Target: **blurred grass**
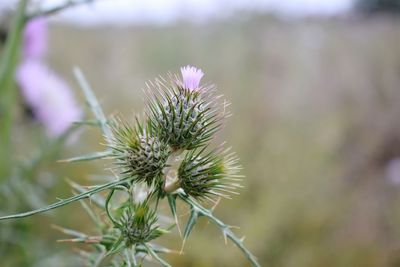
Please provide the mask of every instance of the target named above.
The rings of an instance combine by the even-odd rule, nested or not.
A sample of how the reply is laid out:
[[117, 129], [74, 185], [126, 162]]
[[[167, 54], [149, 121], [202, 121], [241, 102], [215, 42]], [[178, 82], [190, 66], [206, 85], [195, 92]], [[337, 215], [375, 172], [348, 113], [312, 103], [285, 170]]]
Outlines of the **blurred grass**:
[[[398, 189], [383, 178], [384, 163], [375, 159], [374, 155], [385, 152], [386, 139], [399, 136], [398, 126], [400, 91], [400, 21], [397, 17], [351, 18], [342, 20], [314, 19], [295, 21], [283, 21], [263, 16], [248, 17], [244, 14], [235, 19], [199, 25], [193, 25], [184, 21], [174, 26], [157, 27], [151, 26], [80, 28], [62, 25], [53, 25], [51, 33], [50, 63], [77, 88], [72, 78], [72, 65], [81, 66], [108, 114], [119, 112], [129, 118], [142, 110], [144, 104], [142, 90], [145, 82], [170, 71], [178, 72], [180, 66], [191, 64], [202, 68], [206, 73], [204, 81], [213, 82], [232, 104], [230, 109], [233, 114], [215, 143], [226, 141], [240, 156], [246, 177], [241, 195], [231, 200], [223, 200], [215, 212], [227, 222], [242, 228], [237, 232], [246, 235], [246, 244], [259, 258], [263, 266], [312, 267], [339, 267], [400, 266], [400, 245], [398, 241], [400, 222]], [[225, 246], [222, 237], [213, 226], [203, 223], [196, 227], [193, 235], [186, 244], [185, 254], [167, 256], [174, 266], [247, 266], [245, 259], [233, 245]], [[90, 231], [90, 226], [77, 204], [56, 211], [53, 223]], [[88, 174], [101, 174], [107, 163], [102, 162], [97, 165], [85, 163], [62, 167], [63, 175], [86, 184]], [[101, 135], [92, 129], [83, 133], [79, 144], [64, 153], [72, 155], [100, 148]], [[31, 220], [37, 225], [39, 221], [47, 231], [48, 242], [54, 242], [56, 231], [46, 228], [50, 221], [40, 217]], [[68, 186], [60, 181], [52, 192], [58, 196], [69, 194]], [[170, 248], [180, 250], [179, 238], [173, 238], [173, 242], [166, 240]], [[62, 250], [73, 247], [58, 243], [56, 248]]]

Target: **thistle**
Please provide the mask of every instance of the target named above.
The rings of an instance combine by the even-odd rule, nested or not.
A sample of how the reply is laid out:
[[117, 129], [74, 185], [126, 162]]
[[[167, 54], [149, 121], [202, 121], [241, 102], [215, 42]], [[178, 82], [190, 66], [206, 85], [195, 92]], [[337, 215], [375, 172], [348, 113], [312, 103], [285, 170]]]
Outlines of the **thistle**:
[[221, 120], [224, 114], [220, 114], [215, 102], [218, 97], [213, 97], [213, 86], [205, 87], [200, 85], [200, 80], [204, 74], [201, 70], [188, 66], [181, 69], [183, 79], [182, 80], [176, 75], [174, 76], [170, 75], [170, 80], [159, 79], [154, 82], [148, 84], [149, 93], [148, 114], [152, 127], [156, 129], [160, 129], [160, 138], [169, 144], [174, 151], [179, 150], [190, 150], [204, 145], [212, 138], [214, 134], [221, 126]]
[[[159, 204], [166, 200], [176, 224], [180, 224], [177, 213], [177, 200], [185, 203], [191, 212], [182, 235], [184, 245], [199, 217], [203, 216], [219, 227], [226, 240], [230, 239], [244, 254], [253, 266], [260, 267], [256, 259], [237, 236], [232, 232], [231, 227], [214, 216], [212, 209], [207, 209], [196, 201], [206, 199], [214, 202], [214, 197], [230, 197], [241, 186], [237, 183], [241, 180], [237, 156], [227, 150], [218, 149], [205, 152], [216, 132], [221, 126], [225, 113], [220, 113], [226, 107], [218, 108], [217, 97], [213, 97], [213, 87], [200, 86], [200, 81], [204, 74], [200, 69], [188, 66], [181, 69], [182, 79], [170, 74], [170, 80], [159, 79], [149, 85], [148, 103], [144, 122], [136, 118], [134, 127], [119, 119], [108, 121], [92, 91], [80, 71], [76, 70], [75, 73], [89, 104], [106, 139], [107, 150], [73, 158], [63, 161], [70, 162], [97, 159], [107, 159], [112, 158], [118, 171], [117, 180], [91, 187], [90, 191], [78, 185], [72, 184], [78, 194], [43, 208], [20, 214], [0, 217], [0, 220], [24, 217], [54, 209], [70, 203], [90, 197], [100, 209], [104, 209], [110, 223], [104, 224], [86, 204], [84, 208], [100, 228], [100, 236], [91, 237], [74, 230], [63, 229], [63, 232], [74, 237], [70, 242], [82, 242], [94, 245], [94, 252], [81, 252], [90, 258], [93, 266], [97, 266], [105, 256], [116, 254], [120, 255], [111, 259], [114, 266], [143, 266], [136, 258], [147, 259], [151, 257], [165, 267], [171, 267], [158, 254], [172, 251], [154, 244], [159, 236], [168, 232], [160, 228], [157, 217]], [[121, 198], [116, 199], [114, 193], [118, 191], [128, 196], [127, 200], [121, 202]], [[134, 195], [138, 187], [145, 187], [143, 196]], [[109, 189], [109, 194], [105, 199], [100, 195], [93, 195]], [[111, 203], [118, 203], [115, 208]]]
[[160, 186], [163, 182], [162, 178], [163, 170], [166, 166], [166, 162], [170, 153], [170, 149], [168, 145], [158, 138], [158, 133], [146, 122], [144, 126], [137, 118], [135, 128], [120, 120], [115, 120], [112, 124], [113, 137], [109, 141], [109, 148], [111, 149], [115, 163], [121, 174], [124, 176], [132, 177], [134, 182], [144, 182], [149, 186], [155, 185]]
[[167, 231], [160, 229], [157, 223], [157, 219], [156, 212], [150, 209], [147, 202], [142, 202], [144, 203], [134, 204], [126, 208], [123, 214], [118, 227], [120, 228], [122, 237], [125, 241], [125, 245], [129, 247], [133, 245], [142, 243], [146, 243], [160, 236]]
[[241, 176], [237, 174], [240, 168], [237, 164], [238, 160], [234, 154], [227, 151], [220, 153], [213, 151], [203, 156], [202, 153], [204, 149], [198, 151], [194, 150], [191, 151], [186, 155], [181, 164], [178, 171], [178, 177], [180, 186], [186, 194], [198, 199], [209, 199], [213, 196], [217, 196], [229, 198], [229, 194], [236, 194], [236, 189], [241, 186], [237, 182], [241, 180]]

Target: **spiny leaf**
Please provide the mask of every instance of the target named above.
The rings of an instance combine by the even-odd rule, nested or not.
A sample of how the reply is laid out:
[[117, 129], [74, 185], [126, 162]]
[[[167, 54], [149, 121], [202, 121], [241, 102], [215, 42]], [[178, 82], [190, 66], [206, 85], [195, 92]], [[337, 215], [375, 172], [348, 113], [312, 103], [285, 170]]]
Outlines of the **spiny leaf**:
[[58, 162], [67, 162], [65, 163], [76, 162], [87, 161], [109, 157], [113, 155], [111, 151], [103, 151], [99, 152], [96, 152], [81, 156], [73, 157], [71, 158], [58, 160]]
[[107, 120], [101, 107], [94, 93], [86, 79], [81, 71], [78, 67], [74, 67], [74, 74], [85, 96], [86, 100], [90, 107], [94, 115], [99, 122], [103, 133], [103, 135], [107, 137], [107, 140], [111, 140], [113, 135], [108, 124], [107, 125]]
[[124, 184], [128, 178], [126, 178], [121, 180], [115, 181], [101, 185], [97, 186], [94, 188], [90, 190], [86, 191], [82, 193], [66, 199], [61, 200], [46, 207], [44, 207], [34, 210], [26, 212], [10, 215], [0, 217], [0, 220], [28, 217], [36, 214], [45, 212], [71, 203], [76, 201], [90, 197], [93, 194], [95, 194], [108, 189], [112, 188], [121, 184]]
[[94, 126], [101, 126], [101, 122], [97, 120], [84, 120], [82, 121], [76, 121], [72, 123], [75, 125], [79, 125]]
[[143, 245], [146, 249], [148, 253], [164, 267], [172, 267], [171, 265], [158, 256], [156, 252], [148, 245], [147, 244], [143, 244]]
[[186, 225], [185, 228], [183, 236], [183, 242], [182, 246], [181, 251], [182, 252], [186, 241], [195, 225], [199, 216], [199, 214], [197, 210], [196, 211], [194, 207], [191, 207], [191, 209], [190, 216]]
[[[94, 203], [97, 207], [102, 208], [104, 208], [105, 203], [105, 199], [100, 195], [91, 195], [90, 198], [90, 204]], [[72, 181], [68, 179], [66, 179], [67, 183], [78, 193], [82, 193], [86, 192], [89, 188], [81, 185]]]
[[124, 238], [121, 236], [113, 245], [107, 253], [106, 256], [107, 256], [120, 252], [125, 246], [125, 244], [123, 242]]
[[167, 197], [168, 201], [171, 211], [171, 212], [175, 219], [177, 217], [176, 208], [176, 195], [174, 195], [168, 194]]
[[209, 210], [200, 205], [196, 200], [180, 193], [178, 195], [180, 199], [187, 203], [191, 207], [191, 211], [195, 211], [203, 216], [207, 217], [210, 221], [217, 225], [221, 230], [224, 236], [224, 238], [228, 238], [239, 248], [254, 267], [262, 267], [258, 262], [256, 257], [244, 246], [242, 241], [229, 229], [230, 227], [212, 214], [212, 211]]
[[176, 201], [177, 195], [167, 194], [168, 203], [175, 221], [176, 226], [177, 224], [178, 231], [180, 235], [181, 237], [182, 235], [180, 228], [178, 219], [176, 209]]

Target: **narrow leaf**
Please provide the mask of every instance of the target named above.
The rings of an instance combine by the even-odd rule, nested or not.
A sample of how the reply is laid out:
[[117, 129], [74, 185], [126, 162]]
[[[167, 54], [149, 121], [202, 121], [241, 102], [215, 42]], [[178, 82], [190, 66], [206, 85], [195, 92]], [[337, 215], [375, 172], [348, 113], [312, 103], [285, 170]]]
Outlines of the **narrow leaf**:
[[172, 267], [171, 265], [158, 256], [156, 252], [148, 245], [147, 244], [143, 244], [143, 245], [146, 249], [148, 253], [164, 267]]
[[94, 126], [101, 126], [101, 122], [100, 122], [96, 120], [87, 120], [83, 121], [76, 121], [72, 123], [75, 125], [79, 125]]
[[[192, 211], [196, 211], [203, 216], [207, 217], [210, 221], [217, 225], [221, 230], [223, 234], [225, 239], [227, 238], [231, 240], [242, 252], [251, 263], [255, 267], [262, 267], [258, 262], [256, 257], [244, 246], [242, 242], [229, 228], [229, 226], [224, 223], [219, 219], [214, 216], [211, 211], [205, 208], [198, 203], [193, 199], [186, 196], [181, 193], [177, 195], [181, 198], [180, 199], [187, 203], [190, 207]], [[186, 233], [186, 228], [185, 231]]]
[[103, 151], [99, 152], [96, 152], [81, 156], [73, 157], [71, 158], [58, 160], [58, 162], [63, 162], [67, 163], [72, 162], [91, 161], [90, 160], [100, 159], [112, 156], [112, 152], [110, 151]]
[[34, 210], [17, 214], [9, 215], [0, 217], [0, 220], [28, 217], [36, 214], [45, 212], [71, 203], [76, 201], [90, 197], [91, 195], [114, 187], [125, 183], [127, 179], [123, 179], [121, 180], [115, 181], [105, 184], [97, 186], [94, 188], [90, 190], [86, 191], [82, 193], [66, 199], [61, 200], [46, 207], [44, 207]]
[[172, 214], [174, 218], [175, 222], [176, 226], [177, 224], [178, 231], [180, 235], [181, 237], [182, 235], [178, 219], [176, 209], [176, 201], [177, 195], [167, 194], [168, 203]]
[[182, 251], [185, 243], [196, 223], [198, 218], [198, 213], [193, 206], [192, 208], [191, 206], [191, 211], [190, 216], [186, 225], [183, 236], [183, 242], [181, 251]]
[[85, 96], [86, 100], [90, 107], [94, 115], [99, 122], [103, 133], [103, 135], [107, 137], [107, 140], [111, 140], [113, 135], [111, 130], [108, 124], [107, 125], [107, 120], [101, 107], [94, 93], [89, 84], [85, 78], [83, 74], [79, 68], [75, 67], [74, 70], [74, 74]]

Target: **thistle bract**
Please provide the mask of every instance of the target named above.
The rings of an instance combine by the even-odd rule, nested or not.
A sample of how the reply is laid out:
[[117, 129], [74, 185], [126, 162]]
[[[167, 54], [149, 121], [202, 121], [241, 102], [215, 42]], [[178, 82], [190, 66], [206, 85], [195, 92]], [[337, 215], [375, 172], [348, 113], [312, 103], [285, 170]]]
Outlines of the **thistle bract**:
[[132, 209], [131, 207], [127, 208], [121, 218], [120, 223], [120, 227], [121, 233], [125, 240], [127, 247], [138, 243], [145, 243], [160, 236], [164, 232], [159, 227], [157, 223], [157, 218], [156, 214], [154, 210], [150, 210], [146, 202], [138, 204], [134, 204]]
[[181, 70], [184, 77], [183, 81], [176, 76], [172, 77], [170, 81], [158, 80], [148, 85], [151, 96], [148, 106], [149, 110], [148, 114], [153, 127], [160, 130], [160, 138], [169, 144], [173, 150], [192, 149], [202, 146], [210, 140], [215, 132], [220, 128], [222, 115], [218, 111], [214, 102], [216, 98], [212, 94], [212, 87], [200, 87], [199, 83], [203, 73], [192, 67], [188, 71]]
[[232, 153], [228, 154], [227, 151], [220, 153], [213, 151], [203, 156], [201, 155], [203, 150], [199, 151], [192, 150], [188, 153], [183, 160], [178, 170], [178, 178], [180, 182], [180, 186], [184, 190], [186, 194], [199, 199], [205, 198], [210, 200], [210, 196], [215, 196], [228, 197], [232, 193], [236, 193], [235, 190], [241, 186], [237, 183], [241, 180], [241, 176], [237, 175], [240, 166], [237, 165], [237, 159]]
[[117, 166], [121, 169], [122, 174], [133, 177], [136, 182], [146, 182], [148, 186], [162, 184], [162, 176], [164, 167], [166, 167], [166, 162], [170, 152], [169, 146], [156, 137], [159, 135], [147, 124], [144, 127], [138, 120], [135, 127], [132, 127], [126, 123], [120, 120], [113, 125], [114, 138], [110, 142], [110, 148], [112, 149]]

